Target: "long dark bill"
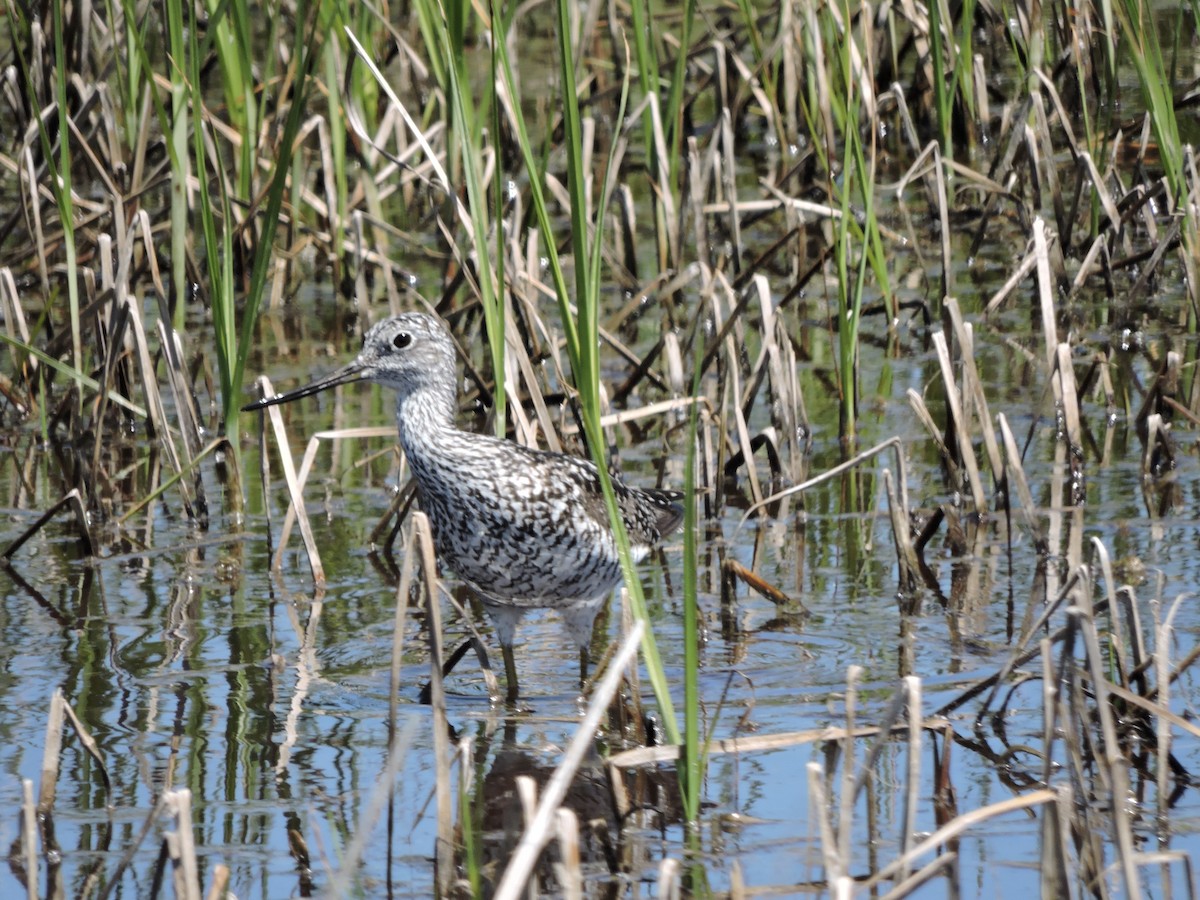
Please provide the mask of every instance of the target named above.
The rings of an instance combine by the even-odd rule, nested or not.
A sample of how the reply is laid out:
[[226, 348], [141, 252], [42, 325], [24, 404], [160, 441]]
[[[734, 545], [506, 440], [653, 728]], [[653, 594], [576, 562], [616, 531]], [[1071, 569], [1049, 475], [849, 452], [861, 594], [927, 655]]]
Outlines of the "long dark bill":
[[367, 370], [357, 359], [342, 368], [307, 385], [287, 392], [258, 400], [242, 407], [242, 411], [247, 412], [261, 410], [267, 407], [310, 396], [334, 387], [364, 380], [367, 376]]

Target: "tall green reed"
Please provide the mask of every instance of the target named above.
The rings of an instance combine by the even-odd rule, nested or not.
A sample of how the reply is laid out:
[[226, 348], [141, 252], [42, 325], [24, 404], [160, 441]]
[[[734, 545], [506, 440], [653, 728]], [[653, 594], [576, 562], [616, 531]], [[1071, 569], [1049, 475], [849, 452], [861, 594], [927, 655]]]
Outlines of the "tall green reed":
[[[173, 328], [182, 330], [185, 314], [185, 300], [188, 294], [187, 250], [190, 239], [190, 219], [188, 188], [191, 172], [191, 157], [188, 145], [192, 117], [187, 72], [181, 62], [188, 59], [188, 42], [185, 37], [183, 3], [179, 0], [165, 0], [163, 8], [166, 14], [168, 46], [176, 63], [168, 68], [171, 101], [169, 127], [164, 128], [172, 175], [170, 187], [170, 213], [171, 285], [173, 308]], [[132, 0], [126, 0], [126, 21], [136, 14]]]
[[[641, 117], [641, 130], [648, 177], [650, 181], [656, 233], [657, 264], [661, 270], [679, 266], [677, 241], [671, 239], [676, 224], [671, 220], [670, 210], [677, 209], [683, 144], [683, 125], [684, 89], [688, 53], [696, 7], [694, 0], [685, 0], [681, 24], [680, 43], [665, 109], [657, 105], [661, 96], [660, 61], [657, 50], [658, 38], [653, 11], [647, 0], [630, 0], [634, 68], [641, 96], [656, 101], [654, 112], [662, 111], [664, 136], [660, 143], [654, 114], [647, 110]], [[661, 192], [671, 193], [671, 203], [664, 202]]]
[[[256, 87], [253, 71], [254, 48], [261, 39], [254, 36], [251, 26], [256, 17], [253, 8], [244, 0], [204, 0], [209, 19], [207, 34], [215, 51], [221, 74], [220, 82], [225, 98], [225, 111], [231, 127], [241, 138], [236, 148], [234, 185], [237, 197], [250, 198], [253, 189], [257, 150], [258, 108], [255, 97]], [[270, 23], [276, 17], [268, 16], [266, 20]]]
[[1187, 186], [1184, 162], [1183, 143], [1176, 114], [1172, 83], [1153, 19], [1154, 8], [1141, 0], [1123, 0], [1117, 7], [1119, 21], [1122, 26], [1122, 42], [1127, 46], [1130, 59], [1137, 73], [1142, 94], [1157, 142], [1165, 176], [1174, 202], [1186, 207]]
[[[321, 45], [319, 6], [302, 1], [295, 10], [300, 34], [288, 71], [274, 93], [277, 116], [287, 105], [282, 128], [278, 130], [275, 163], [263, 197], [247, 196], [252, 214], [250, 227], [253, 233], [253, 213], [261, 209], [261, 227], [256, 236], [250, 279], [239, 313], [233, 263], [242, 231], [234, 227], [227, 172], [220, 156], [209, 153], [201, 117], [206, 112], [201, 88], [200, 65], [207, 56], [207, 46], [200, 43], [194, 18], [189, 36], [189, 80], [191, 105], [198, 118], [193, 127], [193, 148], [198, 169], [201, 195], [200, 213], [210, 284], [210, 306], [214, 322], [223, 425], [235, 454], [238, 443], [238, 416], [247, 357], [253, 346], [253, 332], [272, 259], [271, 250], [292, 171], [296, 140], [305, 114], [306, 101]], [[251, 144], [256, 160], [261, 150], [255, 133], [240, 133], [241, 142]], [[208, 180], [214, 181], [221, 212], [219, 227], [213, 212], [213, 193]], [[241, 29], [233, 29], [234, 39], [241, 40], [251, 37]], [[251, 51], [243, 46], [235, 55], [240, 59]], [[249, 16], [249, 9], [243, 6], [235, 15]], [[217, 15], [237, 4], [231, 3], [218, 8]], [[214, 23], [210, 20], [208, 34], [212, 36]], [[249, 74], [248, 70], [237, 68], [237, 73]]]
[[[684, 744], [684, 764], [679, 771], [687, 820], [697, 820], [704, 765], [700, 732], [698, 639], [695, 487], [696, 406], [689, 422], [689, 447], [685, 481], [684, 567], [685, 623], [684, 727], [681, 731], [642, 589], [632, 562], [628, 539], [608, 474], [603, 433], [600, 425], [599, 316], [605, 217], [611, 181], [604, 184], [592, 223], [587, 220], [586, 175], [582, 167], [581, 129], [566, 0], [557, 0], [558, 32], [565, 158], [567, 162], [571, 223], [571, 249], [574, 257], [576, 312], [571, 312], [567, 285], [556, 253], [554, 236], [537, 177], [531, 179], [533, 206], [549, 252], [553, 277], [588, 444], [598, 470], [611, 524], [617, 540], [625, 582], [635, 617], [646, 624], [641, 648], [647, 674], [670, 742]], [[519, 125], [519, 140], [528, 168], [537, 173], [523, 123]], [[625, 81], [616, 119], [623, 122], [629, 81]], [[513, 83], [507, 55], [500, 50], [501, 69], [509, 84]], [[693, 391], [698, 390], [700, 342], [697, 342]], [[615, 142], [605, 170], [613, 173]]]
[[[837, 297], [837, 368], [840, 434], [851, 447], [857, 431], [859, 332], [868, 267], [875, 278], [876, 289], [890, 299], [888, 267], [875, 210], [875, 128], [863, 124], [864, 111], [869, 122], [874, 121], [874, 110], [863, 110], [862, 82], [873, 82], [873, 73], [855, 67], [865, 66], [870, 55], [857, 52], [851, 3], [844, 0], [835, 8], [809, 14], [809, 37], [813, 51], [808, 57], [810, 85], [826, 84], [829, 88], [819, 95], [811, 89], [803, 106], [808, 127], [819, 138], [814, 145], [828, 175], [828, 189], [836, 213], [831, 226]], [[865, 145], [862, 135], [864, 128], [871, 134], [871, 145]]]
[[[430, 59], [431, 69], [441, 89], [446, 123], [450, 131], [447, 193], [449, 206], [456, 209], [463, 224], [470, 233], [476, 252], [474, 274], [484, 318], [495, 381], [493, 392], [494, 431], [500, 436], [506, 432], [505, 342], [504, 261], [502, 229], [492, 227], [491, 204], [499, 211], [499, 179], [492, 179], [496, 191], [490, 198], [484, 179], [485, 134], [482, 123], [496, 109], [494, 72], [482, 92], [482, 104], [477, 104], [472, 91], [467, 54], [467, 31], [472, 7], [468, 0], [449, 0], [444, 5], [435, 0], [419, 0], [415, 5], [418, 21]], [[457, 200], [456, 185], [458, 176], [462, 178], [467, 198], [467, 210], [463, 210]], [[496, 243], [494, 260], [489, 252], [489, 235], [494, 231]], [[493, 22], [504, 22], [493, 12]]]

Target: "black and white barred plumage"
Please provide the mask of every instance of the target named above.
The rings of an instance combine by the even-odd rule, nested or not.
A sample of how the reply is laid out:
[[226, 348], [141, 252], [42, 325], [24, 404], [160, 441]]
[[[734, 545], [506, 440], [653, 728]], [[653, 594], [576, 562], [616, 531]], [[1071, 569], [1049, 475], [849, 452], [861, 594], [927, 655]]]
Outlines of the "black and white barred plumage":
[[[308, 386], [255, 404], [254, 408], [306, 396], [336, 385], [366, 380], [396, 389], [399, 439], [417, 484], [420, 503], [430, 520], [439, 557], [459, 578], [477, 591], [493, 617], [512, 682], [511, 651], [515, 628], [526, 608], [558, 609], [580, 648], [585, 650], [597, 610], [621, 579], [620, 564], [596, 468], [592, 462], [564, 454], [531, 449], [495, 437], [462, 431], [456, 427], [456, 361], [453, 341], [440, 320], [422, 313], [408, 313], [383, 320], [368, 331], [360, 355], [344, 368]], [[684, 515], [675, 492], [629, 487], [614, 477], [614, 488], [636, 562], [679, 526]]]

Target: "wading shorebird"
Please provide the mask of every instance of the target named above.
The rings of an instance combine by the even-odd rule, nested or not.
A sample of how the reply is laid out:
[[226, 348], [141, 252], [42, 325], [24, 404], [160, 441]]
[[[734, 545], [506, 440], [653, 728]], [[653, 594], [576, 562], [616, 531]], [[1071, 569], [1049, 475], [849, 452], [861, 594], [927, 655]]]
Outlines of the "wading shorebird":
[[[623, 575], [596, 467], [592, 462], [561, 453], [531, 449], [500, 438], [460, 430], [454, 421], [457, 405], [455, 345], [441, 320], [423, 313], [408, 313], [382, 320], [368, 331], [358, 357], [342, 368], [306, 386], [247, 405], [245, 412], [305, 397], [339, 385], [367, 380], [395, 390], [399, 440], [416, 482], [420, 505], [430, 520], [437, 552], [443, 564], [478, 594], [492, 618], [503, 655], [509, 702], [518, 698], [518, 685], [513, 650], [514, 631], [528, 608], [558, 609], [580, 652], [581, 683], [586, 676], [588, 647], [596, 614]], [[613, 477], [613, 485], [635, 563], [681, 524], [683, 513], [678, 492], [630, 487]]]

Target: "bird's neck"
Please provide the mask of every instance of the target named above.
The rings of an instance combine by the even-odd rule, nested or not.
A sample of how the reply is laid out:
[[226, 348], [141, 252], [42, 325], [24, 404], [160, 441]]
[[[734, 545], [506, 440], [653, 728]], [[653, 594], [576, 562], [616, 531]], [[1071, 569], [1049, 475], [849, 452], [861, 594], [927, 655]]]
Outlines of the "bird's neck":
[[400, 440], [408, 456], [419, 456], [438, 445], [438, 436], [454, 430], [455, 398], [452, 387], [448, 391], [436, 385], [426, 385], [398, 395], [396, 410]]

